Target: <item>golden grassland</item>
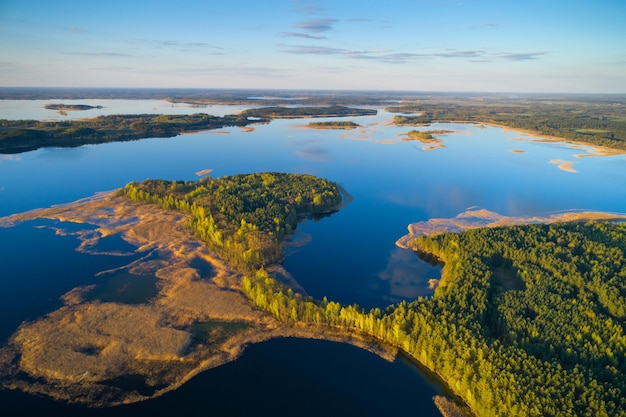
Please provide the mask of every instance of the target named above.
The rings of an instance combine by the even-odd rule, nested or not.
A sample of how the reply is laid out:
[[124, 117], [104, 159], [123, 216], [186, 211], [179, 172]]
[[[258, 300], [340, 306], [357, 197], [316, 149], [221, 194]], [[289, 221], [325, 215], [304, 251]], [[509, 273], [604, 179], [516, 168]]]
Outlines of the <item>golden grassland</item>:
[[[158, 279], [158, 294], [146, 303], [133, 305], [112, 302], [86, 301], [85, 297], [95, 286], [77, 287], [63, 296], [64, 306], [32, 322], [23, 323], [0, 350], [0, 381], [3, 387], [49, 396], [55, 399], [98, 407], [138, 401], [160, 395], [178, 387], [198, 373], [236, 359], [247, 345], [278, 337], [296, 337], [322, 339], [349, 343], [369, 350], [388, 360], [395, 358], [395, 350], [374, 343], [370, 338], [333, 329], [302, 325], [296, 326], [280, 323], [267, 314], [253, 309], [239, 290], [240, 276], [193, 237], [185, 225], [186, 215], [172, 211], [165, 211], [155, 205], [133, 203], [115, 193], [107, 193], [66, 205], [33, 211], [0, 219], [0, 226], [9, 227], [18, 222], [41, 218], [96, 225], [97, 230], [75, 235], [81, 241], [79, 248], [94, 245], [98, 238], [117, 235], [135, 246], [138, 253], [147, 255], [122, 267], [132, 274], [154, 274]], [[199, 341], [194, 328], [203, 323], [231, 330], [204, 335]], [[213, 271], [210, 276], [201, 276], [198, 270], [191, 266], [197, 258], [209, 263]], [[122, 383], [130, 375], [140, 382], [138, 387]]]

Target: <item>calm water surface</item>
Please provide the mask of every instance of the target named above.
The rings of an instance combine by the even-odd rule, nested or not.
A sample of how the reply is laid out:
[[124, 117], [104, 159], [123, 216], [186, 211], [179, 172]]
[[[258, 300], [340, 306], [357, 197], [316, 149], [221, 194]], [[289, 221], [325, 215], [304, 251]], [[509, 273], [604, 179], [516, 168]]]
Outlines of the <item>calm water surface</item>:
[[[283, 265], [311, 295], [369, 307], [383, 307], [394, 302], [430, 294], [426, 282], [440, 271], [394, 245], [409, 223], [435, 217], [452, 217], [474, 205], [508, 215], [542, 215], [558, 210], [581, 209], [623, 212], [626, 205], [626, 157], [575, 157], [588, 149], [574, 149], [568, 144], [532, 142], [529, 136], [492, 127], [481, 129], [465, 124], [441, 124], [419, 129], [447, 129], [455, 132], [442, 137], [444, 148], [425, 152], [423, 143], [402, 141], [400, 136], [413, 128], [388, 126], [393, 115], [380, 110], [377, 116], [327, 120], [353, 120], [364, 127], [353, 131], [313, 130], [302, 128], [309, 120], [278, 120], [249, 132], [232, 128], [168, 138], [85, 146], [68, 149], [48, 148], [22, 154], [0, 156], [0, 216], [71, 201], [102, 191], [118, 188], [131, 181], [153, 178], [196, 180], [195, 172], [211, 168], [214, 176], [263, 171], [279, 171], [315, 174], [341, 183], [355, 199], [337, 213], [318, 221], [306, 220], [299, 227], [300, 238], [311, 239], [306, 246], [291, 249]], [[415, 415], [438, 415], [429, 409], [431, 397], [438, 391], [411, 366], [398, 362], [390, 364], [355, 348], [329, 343], [286, 339], [250, 347], [241, 360], [200, 375], [175, 393], [134, 407], [165, 409], [177, 403], [176, 410], [199, 392], [208, 393], [189, 405], [190, 410], [214, 410], [230, 400], [240, 408], [228, 415], [249, 415], [253, 404], [263, 403], [263, 407], [298, 407], [298, 414], [321, 413], [325, 405], [340, 410], [357, 410], [364, 415], [409, 415], [409, 403]], [[93, 273], [127, 261], [77, 253], [75, 238], [55, 236], [50, 229], [35, 229], [30, 222], [0, 231], [3, 250], [0, 255], [3, 270], [0, 281], [3, 321], [0, 335], [4, 341], [22, 320], [33, 319], [59, 306], [58, 297], [75, 286], [94, 282]], [[2, 403], [24, 406], [23, 394], [0, 391]], [[398, 394], [373, 404], [381, 384]], [[18, 118], [46, 118], [30, 105]], [[575, 173], [557, 168], [562, 161], [574, 162]], [[104, 100], [76, 100], [82, 104], [103, 105]], [[221, 114], [236, 113], [242, 110], [225, 108]], [[401, 403], [397, 412], [388, 407], [395, 402]], [[369, 383], [359, 386], [364, 377], [373, 378]], [[262, 377], [263, 387], [251, 387]], [[242, 401], [242, 389], [251, 401]], [[71, 415], [71, 408], [57, 407]], [[277, 401], [261, 401], [264, 395]], [[153, 103], [143, 100], [143, 109]], [[343, 409], [339, 399], [347, 398]], [[122, 102], [110, 107], [123, 108]], [[215, 390], [221, 394], [208, 397]]]
[[[123, 114], [162, 114], [175, 115], [199, 113], [207, 113], [217, 116], [222, 116], [226, 114], [236, 114], [245, 108], [236, 106], [208, 105], [194, 105], [183, 103], [173, 103], [163, 100], [134, 100], [102, 99], [58, 100], [0, 100], [0, 119], [16, 120], [23, 119], [54, 121], [72, 120], [86, 118], [91, 118], [101, 116]], [[68, 110], [63, 113], [56, 110], [46, 109], [45, 106], [50, 104], [85, 105], [96, 107], [103, 107], [84, 110]]]

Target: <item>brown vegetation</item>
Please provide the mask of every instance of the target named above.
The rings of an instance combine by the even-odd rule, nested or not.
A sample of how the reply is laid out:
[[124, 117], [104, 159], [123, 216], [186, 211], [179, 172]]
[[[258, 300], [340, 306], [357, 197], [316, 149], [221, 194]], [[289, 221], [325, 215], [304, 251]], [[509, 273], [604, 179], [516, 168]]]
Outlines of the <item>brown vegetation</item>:
[[[79, 239], [89, 239], [92, 245], [98, 238], [117, 234], [137, 247], [137, 253], [158, 255], [154, 257], [145, 256], [123, 267], [132, 274], [154, 274], [158, 279], [158, 294], [145, 304], [131, 305], [111, 302], [85, 301], [85, 297], [95, 286], [77, 287], [62, 297], [65, 306], [33, 322], [22, 324], [0, 351], [0, 383], [7, 388], [17, 388], [27, 392], [46, 395], [59, 400], [82, 403], [95, 407], [134, 402], [160, 395], [181, 385], [199, 372], [233, 360], [240, 355], [246, 345], [278, 337], [299, 337], [324, 339], [350, 343], [370, 350], [389, 360], [393, 359], [395, 351], [374, 343], [369, 338], [333, 329], [321, 329], [315, 326], [282, 324], [266, 313], [253, 309], [239, 290], [240, 277], [222, 261], [192, 237], [191, 231], [185, 228], [186, 214], [164, 210], [155, 205], [133, 203], [113, 192], [65, 205], [11, 216], [0, 220], [0, 226], [11, 226], [17, 222], [39, 218], [49, 218], [67, 222], [95, 224], [97, 231], [77, 235]], [[192, 266], [199, 259], [211, 265], [211, 276], [201, 276], [200, 271]]]

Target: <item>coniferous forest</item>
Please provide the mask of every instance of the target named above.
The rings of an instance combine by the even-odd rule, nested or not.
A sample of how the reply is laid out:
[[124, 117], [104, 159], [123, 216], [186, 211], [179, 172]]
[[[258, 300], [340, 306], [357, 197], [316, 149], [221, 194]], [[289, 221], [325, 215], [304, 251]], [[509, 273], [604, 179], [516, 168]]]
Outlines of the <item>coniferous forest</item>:
[[129, 184], [124, 191], [131, 199], [155, 202], [168, 209], [178, 209], [192, 213], [190, 225], [197, 235], [220, 253], [236, 268], [245, 272], [241, 288], [253, 304], [286, 323], [326, 326], [366, 334], [382, 342], [396, 347], [440, 376], [477, 416], [626, 416], [626, 337], [624, 330], [626, 311], [626, 225], [618, 223], [568, 223], [475, 229], [458, 234], [448, 233], [415, 239], [411, 245], [416, 252], [434, 256], [445, 264], [441, 282], [433, 296], [409, 300], [381, 309], [364, 310], [357, 305], [343, 305], [327, 299], [317, 300], [299, 294], [270, 276], [263, 267], [278, 261], [282, 255], [280, 241], [296, 228], [298, 214], [327, 210], [341, 200], [335, 184], [315, 177], [265, 173], [188, 182], [149, 181]]
[[229, 262], [234, 268], [244, 271], [256, 270], [266, 265], [278, 262], [282, 259], [282, 240], [295, 230], [300, 215], [324, 213], [330, 211], [341, 202], [341, 195], [335, 183], [308, 175], [277, 173], [259, 173], [238, 175], [214, 179], [208, 176], [198, 181], [185, 181], [147, 180], [141, 183], [130, 183], [122, 190], [131, 200], [154, 202], [167, 209], [178, 209], [192, 214], [189, 224], [194, 233]]

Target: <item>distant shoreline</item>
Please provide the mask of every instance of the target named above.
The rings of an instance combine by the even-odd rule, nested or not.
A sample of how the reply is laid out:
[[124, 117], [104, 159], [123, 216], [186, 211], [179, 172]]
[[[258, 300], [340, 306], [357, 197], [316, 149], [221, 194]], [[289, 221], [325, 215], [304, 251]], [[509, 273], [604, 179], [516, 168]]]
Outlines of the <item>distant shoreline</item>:
[[[505, 125], [486, 122], [471, 122], [468, 121], [464, 122], [457, 122], [462, 123], [484, 125], [500, 128], [505, 132], [515, 132], [527, 135], [538, 139], [528, 139], [528, 141], [551, 143], [554, 142], [561, 142], [579, 146], [585, 146], [591, 148], [594, 152], [577, 154], [574, 157], [579, 158], [597, 156], [612, 156], [626, 154], [626, 150], [622, 150], [618, 148], [612, 148], [585, 142], [571, 140], [569, 139], [556, 136], [546, 135], [526, 129], [513, 128]], [[519, 140], [525, 140], [527, 139], [521, 138]], [[480, 128], [479, 126], [475, 126], [476, 128]]]

